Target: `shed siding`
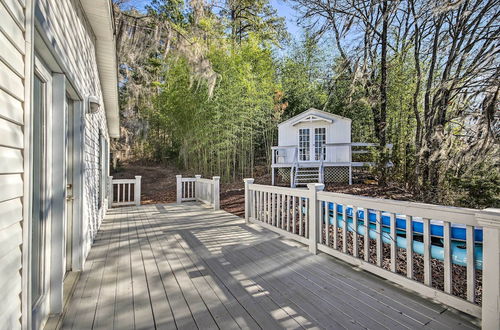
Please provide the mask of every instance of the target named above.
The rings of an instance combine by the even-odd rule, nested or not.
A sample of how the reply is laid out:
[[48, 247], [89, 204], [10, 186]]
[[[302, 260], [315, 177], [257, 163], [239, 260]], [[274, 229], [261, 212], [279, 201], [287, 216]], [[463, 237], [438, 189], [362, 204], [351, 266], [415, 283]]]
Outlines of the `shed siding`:
[[[103, 105], [102, 93], [96, 58], [95, 38], [92, 29], [87, 21], [79, 1], [74, 0], [66, 1], [40, 0], [36, 13], [36, 17], [43, 26], [44, 32], [51, 43], [56, 55], [66, 69], [65, 73], [70, 81], [74, 84], [75, 89], [85, 98], [91, 95], [98, 97]], [[108, 133], [104, 105], [97, 113], [85, 115], [84, 132], [84, 143], [83, 158], [84, 162], [83, 195], [83, 217], [84, 225], [83, 240], [84, 256], [87, 255], [104, 215], [106, 203], [98, 203], [100, 173], [98, 149], [100, 131], [107, 139]]]
[[21, 295], [22, 279], [21, 275], [22, 265], [22, 250], [23, 183], [22, 179], [23, 169], [23, 150], [24, 144], [23, 127], [24, 75], [24, 55], [25, 51], [24, 26], [24, 7], [16, 0], [2, 0], [0, 4], [0, 15], [1, 19], [0, 30], [0, 171], [0, 289], [2, 295], [0, 302], [0, 329], [21, 329]]
[[[333, 123], [323, 122], [304, 122], [293, 125], [293, 121], [289, 122], [285, 122], [278, 127], [278, 146], [298, 146], [298, 133], [300, 128], [308, 128], [313, 129], [317, 127], [326, 127], [327, 143], [351, 143], [351, 120], [340, 118], [333, 118]], [[327, 149], [331, 156], [327, 159], [337, 162], [349, 162], [349, 146], [338, 146], [336, 147]], [[286, 151], [286, 157], [287, 161], [293, 161], [293, 148]], [[296, 117], [299, 118], [307, 112], [302, 113]]]

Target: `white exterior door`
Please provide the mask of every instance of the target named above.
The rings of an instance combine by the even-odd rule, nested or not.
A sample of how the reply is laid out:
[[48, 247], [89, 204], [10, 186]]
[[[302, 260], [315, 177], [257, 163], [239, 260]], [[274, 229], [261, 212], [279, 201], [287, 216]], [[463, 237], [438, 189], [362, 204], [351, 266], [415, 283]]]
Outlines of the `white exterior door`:
[[322, 160], [326, 160], [326, 127], [317, 127], [315, 128], [303, 128], [299, 129], [298, 142], [299, 162], [318, 161]]
[[74, 124], [73, 115], [73, 101], [67, 96], [65, 105], [66, 115], [66, 188], [66, 208], [64, 225], [65, 229], [64, 231], [65, 245], [65, 277], [68, 272], [72, 270], [72, 266], [73, 226], [73, 202], [74, 198], [73, 185], [73, 170], [74, 166], [73, 161], [73, 128]]
[[299, 129], [298, 143], [299, 161], [303, 162], [304, 161], [310, 161], [311, 159], [310, 154], [311, 156], [311, 131], [308, 127]]
[[326, 140], [326, 128], [324, 127], [317, 127], [319, 128], [314, 128], [314, 159], [315, 161], [326, 160], [326, 146], [325, 148]]
[[50, 165], [51, 143], [50, 137], [52, 92], [52, 78], [51, 74], [38, 59], [35, 66], [33, 94], [33, 103], [31, 153], [32, 192], [31, 197], [31, 237], [30, 256], [31, 262], [30, 277], [32, 320], [33, 328], [39, 328], [47, 317], [49, 313], [50, 261], [50, 221], [49, 214], [51, 169]]

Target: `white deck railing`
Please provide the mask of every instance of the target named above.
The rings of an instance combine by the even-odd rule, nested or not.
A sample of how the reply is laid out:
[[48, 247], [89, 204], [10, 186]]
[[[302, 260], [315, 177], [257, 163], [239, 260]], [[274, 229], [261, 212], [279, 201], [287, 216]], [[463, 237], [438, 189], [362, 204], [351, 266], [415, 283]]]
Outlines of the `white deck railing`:
[[185, 178], [180, 175], [176, 175], [177, 203], [180, 203], [186, 201], [199, 201], [211, 205], [217, 211], [220, 207], [220, 176], [215, 176], [211, 179], [207, 179], [201, 178], [201, 175], [196, 175], [195, 178]]
[[[500, 209], [477, 210], [373, 198], [327, 192], [323, 192], [324, 184], [309, 184], [307, 189], [287, 188], [254, 184], [254, 179], [245, 179], [245, 217], [248, 222], [252, 222], [307, 245], [312, 253], [323, 252], [345, 261], [425, 296], [482, 319], [483, 328], [500, 328], [499, 310], [500, 302], [499, 282], [500, 260]], [[456, 267], [463, 267], [466, 278], [466, 297], [458, 297], [453, 289], [453, 273]], [[481, 305], [476, 302], [476, 272], [482, 272], [482, 300]], [[432, 259], [444, 268], [444, 278], [439, 279], [431, 264]], [[421, 281], [417, 281], [416, 268], [424, 272]], [[413, 253], [399, 253], [402, 249]], [[438, 281], [443, 285], [441, 290], [437, 285]]]
[[135, 176], [135, 179], [114, 179], [111, 175], [109, 178], [109, 192], [108, 207], [118, 206], [133, 205], [140, 205], [141, 201], [141, 176]]

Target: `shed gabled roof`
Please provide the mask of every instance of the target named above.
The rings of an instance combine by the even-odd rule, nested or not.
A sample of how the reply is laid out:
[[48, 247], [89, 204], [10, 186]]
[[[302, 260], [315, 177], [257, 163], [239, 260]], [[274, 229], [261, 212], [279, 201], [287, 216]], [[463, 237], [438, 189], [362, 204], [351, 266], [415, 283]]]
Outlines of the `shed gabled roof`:
[[88, 20], [96, 37], [96, 53], [98, 69], [100, 78], [104, 104], [109, 132], [110, 137], [116, 138], [119, 137], [119, 114], [118, 91], [118, 70], [113, 11], [111, 0], [80, 0]]
[[334, 114], [319, 110], [314, 108], [311, 108], [283, 122], [277, 125], [280, 126], [286, 124], [290, 124], [294, 125], [304, 121], [324, 120], [329, 122], [333, 122], [336, 120], [344, 120], [351, 121], [351, 118], [344, 117]]

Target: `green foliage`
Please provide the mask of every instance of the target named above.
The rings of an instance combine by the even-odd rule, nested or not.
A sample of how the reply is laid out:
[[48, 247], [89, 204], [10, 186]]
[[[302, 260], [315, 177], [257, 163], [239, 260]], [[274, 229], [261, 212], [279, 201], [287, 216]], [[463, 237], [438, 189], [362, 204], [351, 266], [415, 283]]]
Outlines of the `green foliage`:
[[500, 168], [491, 164], [484, 164], [473, 173], [462, 176], [452, 176], [449, 181], [450, 183], [450, 187], [453, 191], [458, 192], [456, 200], [451, 202], [456, 205], [471, 207], [480, 209], [490, 207], [496, 208], [500, 207]]
[[[130, 15], [120, 31], [128, 39], [122, 44], [120, 73], [123, 78], [120, 88], [123, 127], [134, 134], [135, 153], [155, 161], [175, 161], [180, 166], [204, 175], [219, 175], [227, 181], [253, 175], [255, 164], [265, 164], [270, 168], [271, 148], [276, 142], [277, 124], [312, 107], [352, 119], [352, 142], [380, 142], [382, 131], [387, 142], [393, 144], [393, 149], [373, 148], [369, 154], [360, 155], [359, 161], [375, 161], [378, 165], [374, 172], [382, 178], [405, 185], [416, 193], [423, 193], [422, 187], [433, 185], [440, 188], [428, 201], [475, 207], [498, 206], [500, 202], [500, 178], [497, 153], [491, 152], [493, 145], [498, 145], [498, 135], [483, 133], [499, 124], [493, 113], [499, 97], [488, 96], [483, 102], [474, 101], [474, 97], [446, 103], [439, 102], [438, 78], [446, 73], [436, 66], [433, 79], [426, 81], [431, 62], [415, 38], [407, 38], [396, 28], [389, 30], [390, 50], [387, 55], [387, 70], [382, 70], [379, 42], [355, 44], [356, 39], [349, 19], [332, 42], [320, 42], [307, 32], [299, 42], [294, 40], [286, 51], [276, 49], [288, 38], [283, 18], [278, 16], [268, 0], [232, 0], [217, 4], [202, 1], [152, 0], [148, 8], [148, 15], [130, 21]], [[454, 108], [440, 118], [442, 125], [434, 125], [424, 109], [426, 87], [433, 105], [440, 104]], [[381, 71], [387, 73], [386, 113], [381, 117], [382, 75]], [[317, 14], [309, 1], [295, 0], [311, 10], [311, 19]], [[143, 45], [139, 54], [129, 54], [129, 46]], [[429, 169], [443, 173], [423, 183], [425, 177], [430, 178]], [[395, 165], [389, 169], [384, 166], [389, 161]], [[136, 121], [135, 112], [139, 112], [140, 125]], [[147, 22], [139, 28], [135, 29], [138, 22]], [[431, 147], [437, 152], [426, 155]], [[485, 121], [479, 114], [489, 114]], [[342, 42], [333, 42], [340, 37]]]
[[165, 71], [159, 94], [155, 101], [155, 106], [147, 112], [150, 129], [148, 143], [153, 158], [158, 160], [175, 156], [181, 165], [207, 175], [214, 174], [220, 175], [226, 179], [251, 175], [255, 153], [262, 144], [271, 145], [276, 123], [273, 112], [274, 106], [274, 95], [278, 87], [275, 74], [276, 69], [269, 49], [264, 49], [259, 46], [258, 40], [250, 38], [234, 49], [228, 41], [222, 40], [211, 46], [208, 56], [215, 70], [219, 75], [219, 80], [212, 98], [208, 98], [206, 86], [203, 82], [194, 82], [191, 77], [189, 67], [184, 59], [171, 57], [166, 60]]
[[315, 40], [306, 35], [303, 41], [297, 44], [291, 49], [290, 54], [282, 59], [279, 67], [281, 82], [284, 93], [284, 101], [287, 105], [285, 112], [285, 117], [290, 118], [312, 107], [322, 109], [327, 99], [327, 92], [324, 87], [325, 81], [326, 60], [323, 51]]

